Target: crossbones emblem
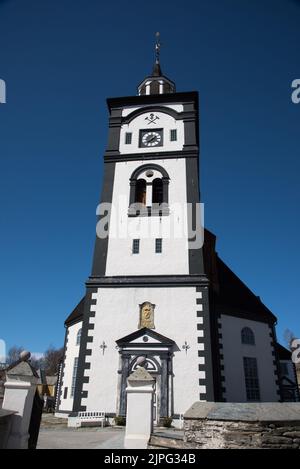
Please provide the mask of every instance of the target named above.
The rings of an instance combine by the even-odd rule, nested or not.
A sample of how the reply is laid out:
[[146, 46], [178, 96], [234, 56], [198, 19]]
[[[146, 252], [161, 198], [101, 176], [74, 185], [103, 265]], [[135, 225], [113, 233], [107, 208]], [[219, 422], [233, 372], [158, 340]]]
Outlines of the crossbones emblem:
[[151, 113], [148, 118], [148, 115], [145, 119], [147, 122], [148, 120], [148, 125], [152, 123], [157, 123], [155, 122], [158, 118], [159, 120], [159, 117], [154, 115], [155, 114]]

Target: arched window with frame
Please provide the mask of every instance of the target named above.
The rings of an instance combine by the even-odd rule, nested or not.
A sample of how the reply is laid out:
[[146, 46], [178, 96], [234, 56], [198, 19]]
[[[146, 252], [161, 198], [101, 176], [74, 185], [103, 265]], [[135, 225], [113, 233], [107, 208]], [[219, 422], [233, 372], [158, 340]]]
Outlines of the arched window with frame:
[[130, 179], [130, 186], [129, 209], [128, 214], [129, 216], [152, 215], [169, 215], [169, 210], [168, 206], [169, 200], [169, 183], [170, 179], [168, 173], [162, 166], [155, 164], [146, 164], [136, 168]]
[[255, 336], [251, 328], [247, 327], [244, 327], [241, 332], [241, 338], [242, 344], [249, 345], [255, 345]]
[[152, 204], [161, 204], [164, 202], [163, 197], [163, 182], [161, 178], [157, 178], [153, 180], [152, 185]]
[[146, 183], [145, 179], [138, 179], [136, 183], [136, 190], [135, 199], [135, 203], [139, 203], [143, 205], [146, 205]]
[[76, 340], [76, 345], [80, 345], [82, 330], [82, 328], [80, 328], [77, 333]]

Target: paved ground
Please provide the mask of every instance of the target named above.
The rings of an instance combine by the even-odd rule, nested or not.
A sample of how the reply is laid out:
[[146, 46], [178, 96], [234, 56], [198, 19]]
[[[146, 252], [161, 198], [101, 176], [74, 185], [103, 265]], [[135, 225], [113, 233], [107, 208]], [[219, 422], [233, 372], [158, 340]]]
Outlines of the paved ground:
[[43, 414], [37, 449], [118, 449], [122, 449], [123, 445], [125, 429], [108, 427], [104, 428], [81, 428], [79, 429], [67, 428], [67, 420], [56, 418], [50, 414]]
[[[76, 429], [67, 427], [67, 419], [56, 418], [51, 414], [43, 414], [42, 419], [37, 449], [122, 449], [124, 441], [125, 428], [120, 427], [92, 428], [93, 427]], [[154, 433], [158, 436], [167, 437], [183, 439], [183, 432], [175, 429], [170, 429], [156, 428]]]
[[119, 449], [123, 448], [124, 430], [107, 427], [103, 429], [99, 428], [93, 429], [95, 428], [68, 429], [42, 428], [40, 431], [37, 449], [98, 449], [102, 448], [105, 449]]

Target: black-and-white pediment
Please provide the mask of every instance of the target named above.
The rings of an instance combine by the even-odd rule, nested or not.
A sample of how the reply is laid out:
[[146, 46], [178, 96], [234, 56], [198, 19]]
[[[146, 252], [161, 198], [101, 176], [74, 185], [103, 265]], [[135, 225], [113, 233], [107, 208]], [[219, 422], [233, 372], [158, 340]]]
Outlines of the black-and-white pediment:
[[146, 328], [142, 328], [124, 337], [117, 340], [116, 342], [119, 348], [131, 346], [145, 348], [150, 347], [148, 346], [155, 347], [165, 347], [170, 348], [174, 346], [175, 342], [171, 339], [160, 334], [153, 330]]

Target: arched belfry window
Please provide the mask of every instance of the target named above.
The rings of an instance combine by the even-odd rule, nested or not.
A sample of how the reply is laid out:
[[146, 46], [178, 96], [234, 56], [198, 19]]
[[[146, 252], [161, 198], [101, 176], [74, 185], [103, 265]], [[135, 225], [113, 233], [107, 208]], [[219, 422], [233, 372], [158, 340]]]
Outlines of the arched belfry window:
[[136, 183], [136, 187], [135, 202], [146, 206], [146, 180], [144, 179], [138, 179]]
[[241, 332], [241, 338], [242, 344], [251, 345], [255, 345], [255, 337], [253, 332], [251, 328], [247, 327], [244, 327]]
[[162, 166], [154, 164], [146, 164], [137, 168], [133, 173], [130, 179], [129, 216], [135, 216], [144, 215], [148, 216], [153, 215], [165, 215], [169, 214], [168, 206], [169, 200], [169, 183], [170, 179], [168, 173]]
[[163, 182], [161, 178], [157, 178], [153, 180], [152, 187], [152, 204], [162, 204], [163, 202]]

